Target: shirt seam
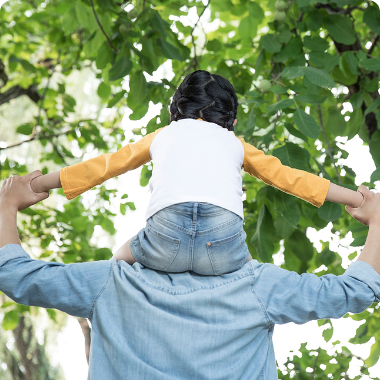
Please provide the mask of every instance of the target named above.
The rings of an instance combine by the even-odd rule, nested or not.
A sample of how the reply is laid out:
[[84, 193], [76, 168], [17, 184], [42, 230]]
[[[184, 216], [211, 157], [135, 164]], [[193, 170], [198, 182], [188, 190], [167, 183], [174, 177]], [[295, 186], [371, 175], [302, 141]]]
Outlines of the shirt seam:
[[107, 280], [100, 291], [99, 291], [92, 304], [88, 318], [91, 321], [96, 304], [98, 300], [106, 288], [108, 284], [111, 277], [111, 275], [113, 272], [113, 265], [116, 265], [113, 262], [110, 268], [110, 272]]
[[[149, 147], [149, 155], [151, 159], [152, 160], [153, 160], [152, 153], [151, 155], [151, 150], [153, 143], [160, 131], [158, 131], [152, 140]], [[161, 131], [165, 128], [164, 126], [162, 129], [161, 127]], [[170, 126], [170, 124], [167, 126], [166, 127]], [[152, 133], [154, 133], [153, 131]]]
[[254, 289], [254, 285], [256, 278], [254, 271], [253, 265], [250, 262], [251, 268], [252, 266], [253, 277], [253, 281], [251, 286], [251, 290], [253, 295], [256, 299], [259, 304], [262, 311], [268, 323], [268, 327], [269, 327], [275, 324], [270, 320], [270, 319], [268, 314], [263, 304], [257, 295]]

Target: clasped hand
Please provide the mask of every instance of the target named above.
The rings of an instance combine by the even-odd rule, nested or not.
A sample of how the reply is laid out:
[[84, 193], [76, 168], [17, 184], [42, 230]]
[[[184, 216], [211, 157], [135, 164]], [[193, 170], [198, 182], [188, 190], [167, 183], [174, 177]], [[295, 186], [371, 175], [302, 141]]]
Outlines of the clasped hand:
[[33, 179], [37, 177], [42, 175], [41, 171], [37, 170], [26, 175], [22, 176], [15, 175], [5, 180], [2, 185], [0, 191], [0, 211], [6, 208], [18, 211], [22, 210], [49, 197], [49, 192], [37, 193], [39, 194], [33, 192], [30, 184]]

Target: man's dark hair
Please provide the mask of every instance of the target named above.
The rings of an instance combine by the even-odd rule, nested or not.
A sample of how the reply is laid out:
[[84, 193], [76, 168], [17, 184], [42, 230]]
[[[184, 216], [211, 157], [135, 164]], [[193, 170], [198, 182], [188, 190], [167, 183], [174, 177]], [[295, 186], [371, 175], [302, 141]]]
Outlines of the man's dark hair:
[[187, 75], [174, 94], [172, 102], [170, 106], [171, 117], [171, 121], [176, 121], [188, 118], [196, 119], [200, 118], [206, 121], [218, 124], [222, 127], [232, 131], [234, 130], [233, 124], [237, 114], [238, 100], [234, 88], [228, 80], [216, 74], [211, 74], [207, 71], [202, 70], [198, 70], [188, 75]]

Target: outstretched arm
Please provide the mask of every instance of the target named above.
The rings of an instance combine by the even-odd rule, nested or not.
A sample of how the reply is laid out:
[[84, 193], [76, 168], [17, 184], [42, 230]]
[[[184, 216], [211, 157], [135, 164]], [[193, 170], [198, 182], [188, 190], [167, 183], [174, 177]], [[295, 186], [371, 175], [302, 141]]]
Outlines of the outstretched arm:
[[150, 147], [154, 138], [163, 127], [144, 137], [136, 143], [130, 143], [114, 153], [104, 154], [95, 158], [64, 168], [59, 172], [51, 173], [36, 179], [32, 183], [33, 189], [36, 193], [62, 187], [67, 199], [72, 199], [90, 189], [102, 183], [107, 180], [137, 168], [142, 165], [151, 160], [150, 153]]
[[332, 183], [328, 180], [305, 171], [296, 169], [283, 165], [279, 159], [273, 156], [266, 156], [264, 152], [245, 142], [243, 138], [238, 138], [242, 143], [244, 150], [244, 159], [243, 168], [250, 175], [260, 179], [269, 185], [307, 201], [318, 207], [322, 205], [325, 200], [343, 204], [353, 207], [359, 207], [363, 199], [361, 194]]

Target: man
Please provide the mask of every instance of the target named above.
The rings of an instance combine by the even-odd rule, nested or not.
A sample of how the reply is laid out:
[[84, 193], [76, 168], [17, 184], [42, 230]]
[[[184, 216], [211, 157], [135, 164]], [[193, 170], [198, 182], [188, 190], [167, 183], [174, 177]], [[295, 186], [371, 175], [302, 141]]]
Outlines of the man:
[[16, 212], [47, 197], [48, 193], [35, 195], [31, 190], [30, 181], [41, 173], [37, 171], [22, 177], [15, 176], [5, 181], [0, 191], [0, 290], [19, 303], [57, 309], [78, 317], [89, 318], [92, 323], [92, 340], [88, 378], [92, 380], [147, 379], [278, 379], [272, 340], [274, 325], [290, 322], [301, 323], [320, 318], [338, 318], [349, 312], [360, 313], [380, 298], [380, 194], [371, 193], [364, 186], [358, 187], [364, 198], [363, 204], [357, 209], [346, 208], [357, 219], [370, 227], [367, 242], [359, 258], [340, 276], [329, 275], [318, 277], [312, 274], [299, 275], [270, 264], [262, 264], [252, 259], [241, 270], [221, 276], [201, 276], [190, 273], [169, 274], [145, 268], [136, 263], [132, 266], [122, 261], [111, 260], [68, 265], [31, 259], [21, 247], [16, 226]]

